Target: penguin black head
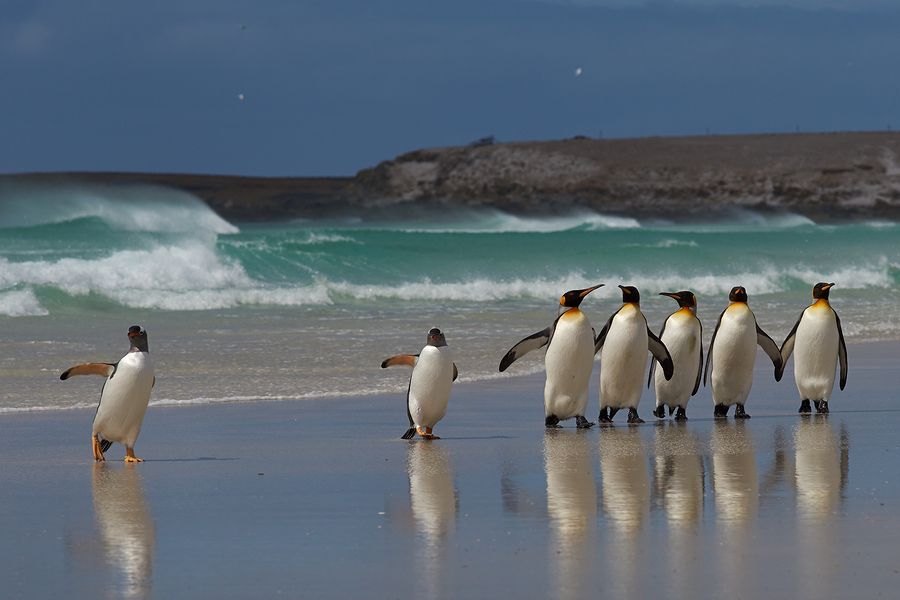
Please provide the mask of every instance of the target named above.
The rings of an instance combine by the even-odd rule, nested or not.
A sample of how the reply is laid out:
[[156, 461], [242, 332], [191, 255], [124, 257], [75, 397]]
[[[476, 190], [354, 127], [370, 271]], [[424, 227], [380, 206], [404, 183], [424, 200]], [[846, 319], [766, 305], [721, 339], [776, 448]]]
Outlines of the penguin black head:
[[662, 292], [660, 295], [668, 296], [676, 300], [681, 308], [687, 308], [696, 309], [697, 303], [695, 295], [692, 292], [684, 290], [686, 291], [672, 292]]
[[605, 284], [598, 284], [598, 285], [583, 289], [573, 290], [566, 292], [560, 299], [560, 307], [571, 308], [577, 308], [586, 296], [593, 291], [604, 285]]
[[743, 286], [734, 286], [729, 295], [729, 300], [732, 302], [741, 302], [745, 303], [749, 300], [745, 289]]
[[439, 328], [432, 328], [429, 332], [427, 336], [427, 345], [438, 347], [448, 346], [444, 335]]
[[129, 326], [128, 333], [127, 333], [131, 347], [131, 351], [148, 352], [148, 341], [146, 329], [138, 325]]
[[624, 286], [620, 285], [618, 286], [622, 291], [623, 303], [632, 303], [639, 304], [640, 300], [640, 296], [639, 292], [637, 288], [632, 286]]
[[813, 299], [823, 299], [827, 300], [829, 296], [830, 289], [836, 284], [832, 283], [828, 283], [820, 282], [815, 285], [813, 289]]

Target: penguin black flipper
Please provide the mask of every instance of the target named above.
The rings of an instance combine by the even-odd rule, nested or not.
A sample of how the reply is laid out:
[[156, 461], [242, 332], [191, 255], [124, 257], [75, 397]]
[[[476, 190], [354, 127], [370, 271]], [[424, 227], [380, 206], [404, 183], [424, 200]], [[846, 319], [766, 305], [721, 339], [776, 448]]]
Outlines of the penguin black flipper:
[[[654, 373], [655, 367], [655, 362], [651, 360], [648, 378], [648, 382], [647, 387], [650, 388]], [[666, 325], [668, 321], [668, 317], [664, 322], [659, 336], [660, 340], [662, 338], [665, 331]]]
[[517, 359], [532, 351], [540, 348], [548, 344], [555, 328], [555, 322], [553, 327], [548, 327], [525, 338], [512, 347], [504, 356], [501, 361], [499, 367], [500, 372], [504, 371]]
[[596, 336], [595, 341], [595, 355], [601, 350], [613, 320], [618, 313], [621, 308], [611, 316], [605, 324], [600, 333]]
[[668, 350], [661, 340], [647, 327], [648, 339], [648, 349], [663, 369], [664, 375], [667, 381], [671, 379], [674, 371], [674, 364]]
[[696, 377], [695, 385], [691, 394], [692, 397], [698, 393], [701, 382], [703, 372], [704, 364], [704, 360], [702, 344], [702, 327], [701, 330], [701, 344], [699, 356], [699, 362]]
[[112, 446], [112, 442], [108, 440], [104, 439], [100, 439], [100, 448], [103, 453], [107, 452], [108, 449]]
[[844, 390], [846, 384], [848, 372], [848, 362], [846, 346], [842, 330], [841, 322], [836, 312], [834, 310], [839, 339], [839, 345], [838, 354], [840, 366], [840, 390]]
[[775, 369], [774, 376], [776, 381], [780, 381], [782, 376], [784, 367], [780, 350], [775, 342], [761, 329], [757, 322], [756, 326], [757, 336], [757, 343], [762, 348], [772, 361]]
[[409, 398], [411, 387], [412, 380], [410, 378], [410, 382], [408, 388], [406, 401], [407, 409], [407, 414], [409, 423], [409, 427], [407, 431], [400, 438], [406, 440], [412, 439], [416, 432], [416, 428], [411, 413], [409, 405]]
[[710, 370], [714, 344], [725, 310], [723, 310], [717, 321], [708, 351], [705, 369], [703, 379], [704, 387], [707, 383]]
[[780, 380], [784, 370], [793, 351], [795, 342], [795, 335], [802, 319], [804, 313], [801, 313], [791, 330], [783, 342], [780, 349], [780, 354], [782, 362], [781, 370], [776, 376], [776, 380]]
[[114, 373], [117, 363], [84, 363], [72, 367], [63, 372], [60, 376], [60, 380], [65, 380], [73, 376], [82, 375], [99, 375], [104, 377], [108, 377]]
[[458, 368], [454, 362], [453, 365], [453, 376], [452, 381], [456, 381], [457, 377], [458, 379], [459, 373]]

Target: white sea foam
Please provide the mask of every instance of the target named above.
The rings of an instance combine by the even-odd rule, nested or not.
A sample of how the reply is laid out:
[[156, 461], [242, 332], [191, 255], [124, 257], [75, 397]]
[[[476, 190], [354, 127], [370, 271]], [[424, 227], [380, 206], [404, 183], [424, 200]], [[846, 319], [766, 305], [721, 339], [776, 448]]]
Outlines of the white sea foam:
[[410, 233], [551, 233], [582, 229], [593, 231], [609, 229], [631, 229], [640, 228], [641, 224], [634, 218], [605, 215], [590, 211], [575, 211], [567, 215], [555, 216], [530, 217], [515, 215], [496, 210], [484, 210], [467, 213], [454, 213], [442, 223], [435, 222], [434, 226], [411, 226], [407, 224], [398, 224], [392, 227], [386, 227], [382, 224], [372, 227], [378, 229], [395, 229]]
[[[47, 315], [48, 311], [41, 306], [32, 289], [28, 288], [21, 290], [16, 290], [5, 292], [0, 292], [0, 315], [13, 317], [30, 316], [38, 316]], [[0, 267], [2, 267], [2, 259], [0, 259]]]
[[692, 240], [665, 239], [653, 243], [639, 244], [640, 243], [625, 244], [622, 246], [627, 247], [659, 248], [688, 247], [699, 247], [698, 243]]
[[128, 231], [187, 233], [235, 234], [238, 229], [220, 217], [198, 198], [184, 191], [149, 185], [94, 185], [2, 184], [0, 188], [0, 228], [29, 227], [66, 222], [92, 217], [99, 218], [113, 228]]

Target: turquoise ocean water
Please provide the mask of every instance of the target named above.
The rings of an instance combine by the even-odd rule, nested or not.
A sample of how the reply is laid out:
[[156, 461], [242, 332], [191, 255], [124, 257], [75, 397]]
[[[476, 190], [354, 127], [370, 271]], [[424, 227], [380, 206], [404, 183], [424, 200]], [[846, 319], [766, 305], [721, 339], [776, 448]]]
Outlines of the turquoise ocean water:
[[[149, 187], [36, 189], [0, 187], [0, 412], [94, 406], [100, 382], [87, 379], [62, 383], [55, 376], [72, 363], [90, 360], [116, 361], [127, 348], [125, 330], [134, 322], [147, 327], [159, 374], [153, 403], [167, 404], [300, 399], [405, 389], [406, 371], [378, 369], [381, 358], [399, 352], [418, 353], [429, 327], [442, 327], [455, 353], [463, 381], [495, 377], [500, 357], [517, 340], [548, 325], [556, 317], [558, 297], [567, 290], [605, 282], [582, 306], [598, 330], [619, 304], [619, 283], [640, 288], [644, 311], [655, 331], [676, 304], [658, 292], [691, 289], [697, 294], [707, 341], [732, 285], [745, 285], [760, 325], [780, 342], [810, 298], [811, 286], [818, 281], [836, 281], [831, 300], [841, 316], [848, 341], [900, 339], [900, 225], [884, 221], [819, 225], [799, 215], [735, 211], [722, 220], [700, 223], [676, 223], [608, 216], [586, 211], [545, 218], [517, 217], [493, 210], [438, 211], [408, 219], [400, 206], [395, 218], [357, 214], [337, 219], [258, 224], [228, 223], [187, 193]], [[513, 375], [541, 370], [541, 352], [512, 367]]]

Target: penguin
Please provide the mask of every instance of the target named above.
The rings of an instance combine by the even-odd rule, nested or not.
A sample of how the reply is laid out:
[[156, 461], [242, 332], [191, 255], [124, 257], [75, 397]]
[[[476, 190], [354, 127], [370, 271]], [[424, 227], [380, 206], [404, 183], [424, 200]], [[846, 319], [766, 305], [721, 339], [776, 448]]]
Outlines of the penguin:
[[703, 367], [702, 324], [696, 315], [697, 303], [695, 295], [689, 291], [663, 292], [659, 294], [675, 299], [679, 304], [679, 310], [671, 314], [664, 323], [659, 338], [671, 354], [675, 370], [672, 380], [666, 380], [663, 373], [654, 369], [655, 365], [651, 363], [648, 388], [653, 380], [655, 372], [656, 410], [652, 413], [659, 418], [664, 418], [667, 406], [670, 415], [675, 414], [674, 420], [686, 420], [686, 407], [690, 397], [696, 394], [699, 389], [702, 377]]
[[780, 351], [783, 371], [792, 353], [796, 350], [794, 365], [795, 382], [802, 401], [798, 413], [803, 414], [811, 414], [810, 399], [814, 402], [817, 414], [825, 414], [829, 412], [828, 403], [834, 384], [836, 365], [840, 363], [840, 390], [844, 390], [847, 381], [848, 367], [847, 352], [840, 319], [829, 303], [830, 289], [836, 284], [820, 282], [813, 287], [814, 302], [804, 310], [782, 344]]
[[782, 367], [781, 353], [776, 343], [759, 326], [747, 303], [748, 297], [744, 286], [735, 286], [729, 294], [730, 304], [720, 315], [710, 343], [704, 375], [705, 386], [712, 370], [712, 391], [715, 418], [726, 418], [730, 405], [736, 405], [734, 418], [743, 419], [750, 418], [744, 407], [752, 385], [753, 369], [756, 357], [756, 345], [760, 346], [773, 362], [775, 380], [780, 382]]
[[450, 394], [451, 385], [458, 377], [458, 368], [452, 360], [444, 334], [437, 328], [433, 328], [427, 333], [426, 344], [418, 355], [395, 355], [383, 361], [380, 367], [385, 368], [398, 365], [404, 365], [412, 367], [407, 397], [407, 414], [409, 421], [409, 428], [400, 438], [406, 440], [412, 439], [417, 432], [423, 439], [441, 439], [432, 433], [433, 427], [445, 416]]
[[637, 407], [641, 397], [643, 378], [647, 363], [648, 349], [660, 364], [667, 382], [673, 377], [674, 365], [670, 354], [664, 343], [649, 329], [646, 319], [640, 309], [640, 294], [636, 287], [618, 285], [622, 291], [623, 305], [607, 322], [595, 340], [595, 353], [600, 351], [600, 424], [610, 424], [618, 409], [629, 408], [628, 423], [635, 424], [645, 422], [638, 416]]
[[575, 417], [577, 429], [585, 429], [594, 425], [584, 417], [588, 399], [588, 387], [593, 364], [593, 348], [595, 332], [586, 315], [578, 308], [586, 296], [605, 284], [599, 284], [588, 288], [568, 291], [560, 298], [558, 316], [552, 325], [521, 340], [506, 353], [500, 362], [499, 371], [503, 372], [516, 360], [531, 351], [547, 346], [545, 357], [546, 382], [544, 392], [545, 424], [546, 428], [558, 428], [560, 421]]
[[140, 325], [131, 325], [127, 333], [130, 344], [129, 352], [116, 363], [87, 363], [73, 366], [60, 375], [61, 381], [77, 375], [101, 375], [107, 378], [103, 386], [100, 399], [93, 423], [91, 437], [93, 456], [96, 461], [105, 461], [104, 454], [114, 441], [123, 444], [126, 450], [125, 462], [144, 462], [134, 455], [134, 448], [155, 382], [154, 367], [149, 353], [147, 333]]

